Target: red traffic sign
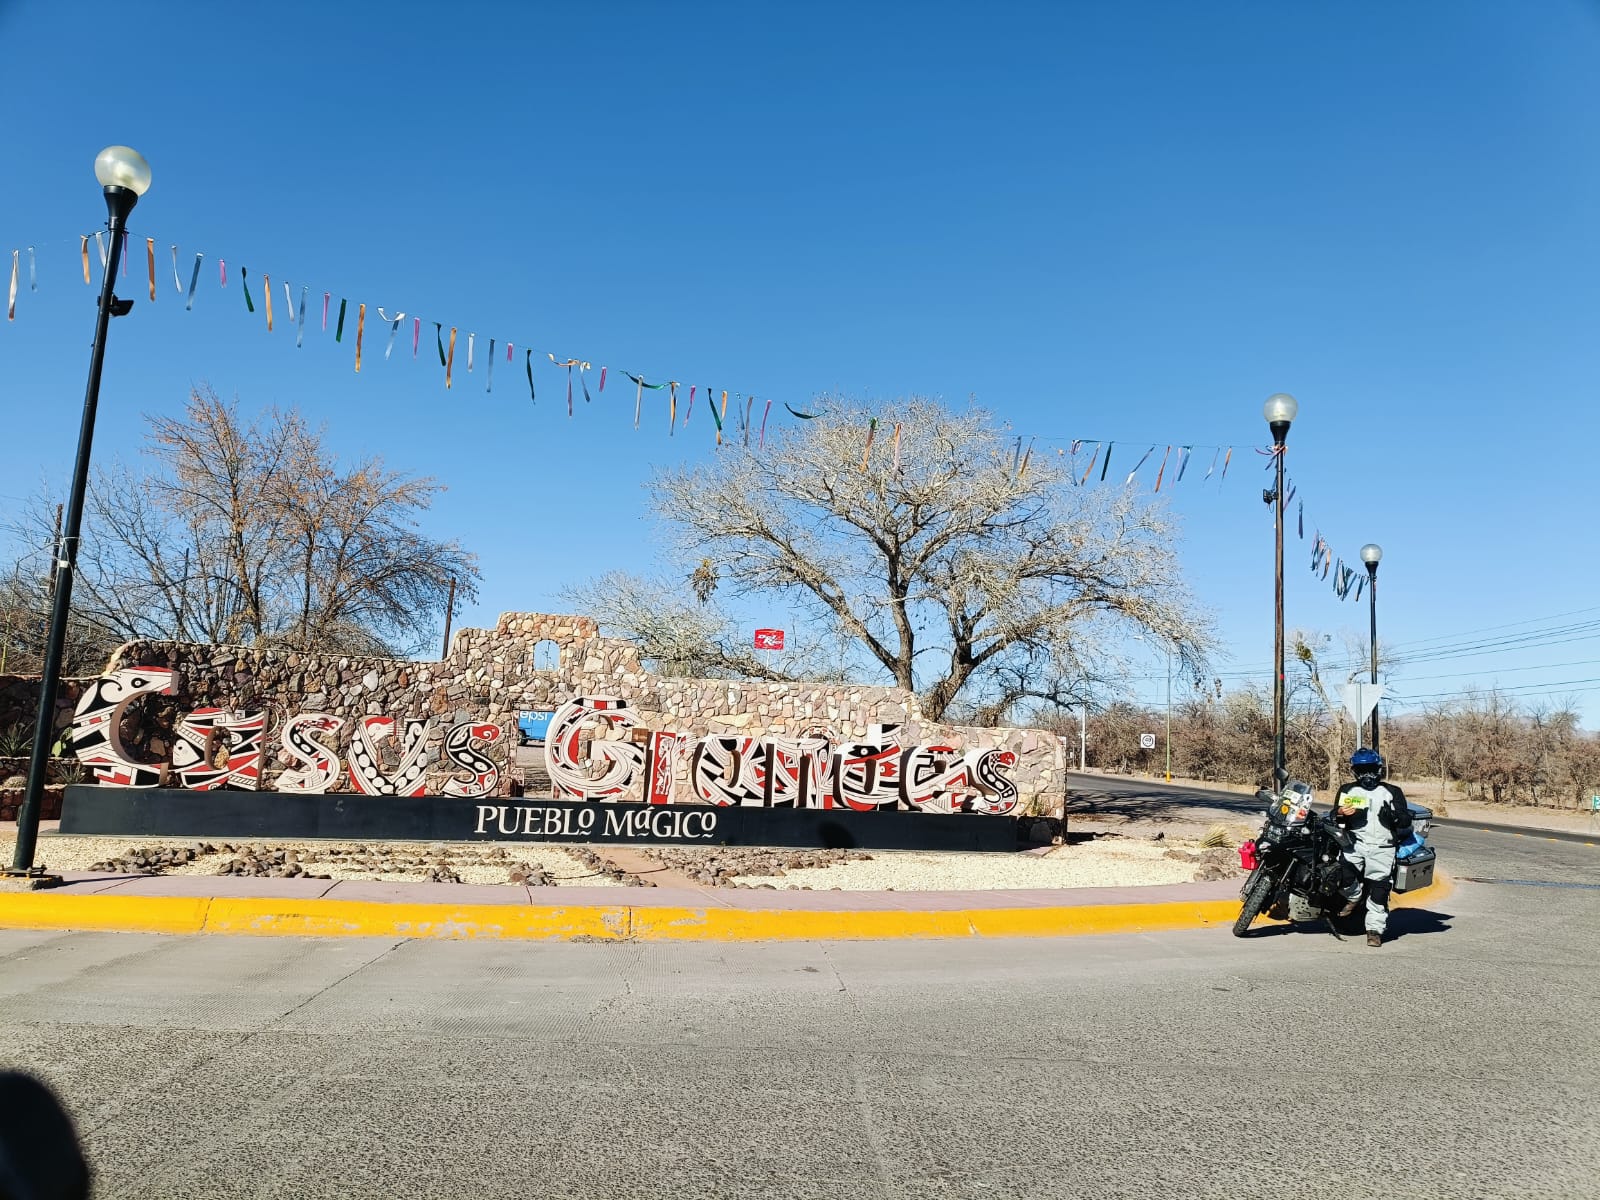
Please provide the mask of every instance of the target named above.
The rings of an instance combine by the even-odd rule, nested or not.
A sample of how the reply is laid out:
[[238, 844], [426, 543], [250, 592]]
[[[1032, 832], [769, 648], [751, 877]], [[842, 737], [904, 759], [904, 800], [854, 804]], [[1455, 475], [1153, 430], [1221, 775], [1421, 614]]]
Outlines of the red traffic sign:
[[754, 648], [761, 650], [783, 650], [785, 634], [782, 629], [761, 628], [754, 631]]

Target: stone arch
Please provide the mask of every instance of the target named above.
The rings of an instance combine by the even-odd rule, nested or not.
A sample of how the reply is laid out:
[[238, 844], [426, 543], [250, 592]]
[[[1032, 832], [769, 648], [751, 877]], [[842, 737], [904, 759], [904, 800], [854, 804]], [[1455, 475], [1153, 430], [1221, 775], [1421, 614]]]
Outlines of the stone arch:
[[532, 670], [555, 672], [560, 669], [561, 647], [555, 640], [543, 638], [535, 642], [532, 651]]

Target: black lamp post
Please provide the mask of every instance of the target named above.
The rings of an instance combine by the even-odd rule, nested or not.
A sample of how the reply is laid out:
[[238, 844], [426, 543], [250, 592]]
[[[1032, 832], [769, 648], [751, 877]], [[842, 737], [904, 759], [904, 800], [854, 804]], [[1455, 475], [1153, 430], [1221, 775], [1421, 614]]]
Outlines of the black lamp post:
[[136, 151], [124, 146], [110, 146], [95, 159], [95, 175], [102, 186], [108, 210], [110, 242], [101, 291], [75, 465], [61, 539], [54, 548], [54, 588], [38, 708], [25, 794], [18, 815], [18, 830], [13, 863], [5, 875], [36, 875], [33, 866], [47, 767], [54, 731], [54, 717], [87, 482], [94, 425], [109, 321], [112, 316], [126, 315], [133, 302], [116, 298], [113, 293], [128, 216], [152, 181], [149, 165]]
[[1275, 509], [1275, 634], [1273, 699], [1274, 717], [1274, 785], [1280, 790], [1288, 780], [1285, 751], [1284, 586], [1285, 443], [1288, 430], [1298, 411], [1298, 405], [1293, 396], [1281, 393], [1269, 397], [1262, 408], [1274, 441], [1276, 469], [1274, 489], [1266, 497]]
[[[1368, 574], [1371, 667], [1370, 672], [1371, 683], [1376, 685], [1378, 681], [1378, 647], [1376, 631], [1376, 579], [1382, 552], [1378, 544], [1368, 543], [1361, 548], [1360, 555]], [[1379, 716], [1376, 702], [1371, 712], [1370, 747], [1376, 753], [1379, 749]]]

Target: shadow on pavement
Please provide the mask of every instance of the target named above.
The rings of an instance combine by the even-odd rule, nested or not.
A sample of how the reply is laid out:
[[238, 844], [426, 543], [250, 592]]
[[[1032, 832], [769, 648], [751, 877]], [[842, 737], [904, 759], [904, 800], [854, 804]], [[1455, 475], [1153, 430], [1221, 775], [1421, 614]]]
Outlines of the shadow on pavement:
[[[1401, 908], [1390, 911], [1385, 941], [1411, 936], [1449, 932], [1455, 915], [1422, 908]], [[1275, 924], [1252, 927], [1246, 936], [1250, 938], [1258, 938], [1302, 934], [1333, 937], [1326, 920], [1308, 922]], [[1358, 939], [1363, 936], [1364, 926], [1360, 911], [1337, 923], [1337, 935], [1345, 939]]]

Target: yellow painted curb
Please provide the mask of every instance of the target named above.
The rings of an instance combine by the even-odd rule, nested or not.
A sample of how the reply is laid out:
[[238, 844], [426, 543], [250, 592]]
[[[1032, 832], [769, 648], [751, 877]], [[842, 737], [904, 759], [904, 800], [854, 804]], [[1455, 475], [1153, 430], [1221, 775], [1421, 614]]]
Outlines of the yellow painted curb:
[[214, 902], [207, 898], [161, 898], [87, 895], [59, 896], [47, 891], [0, 894], [0, 928], [47, 929], [168, 933], [194, 933], [203, 927], [207, 908]]
[[1422, 907], [1445, 898], [1455, 890], [1455, 881], [1445, 873], [1436, 869], [1433, 881], [1429, 887], [1412, 892], [1396, 894], [1391, 901], [1391, 908], [1401, 908]]
[[[676, 941], [877, 940], [910, 938], [1051, 937], [1160, 931], [1230, 925], [1239, 913], [1239, 900], [923, 910], [766, 910], [615, 905], [536, 906], [365, 902], [361, 901], [61, 895], [46, 891], [0, 895], [0, 928], [25, 929], [343, 937], [359, 936], [507, 940], [631, 940]], [[1397, 898], [1397, 907], [1417, 907], [1445, 897], [1453, 887], [1446, 875], [1438, 874], [1432, 887]]]

